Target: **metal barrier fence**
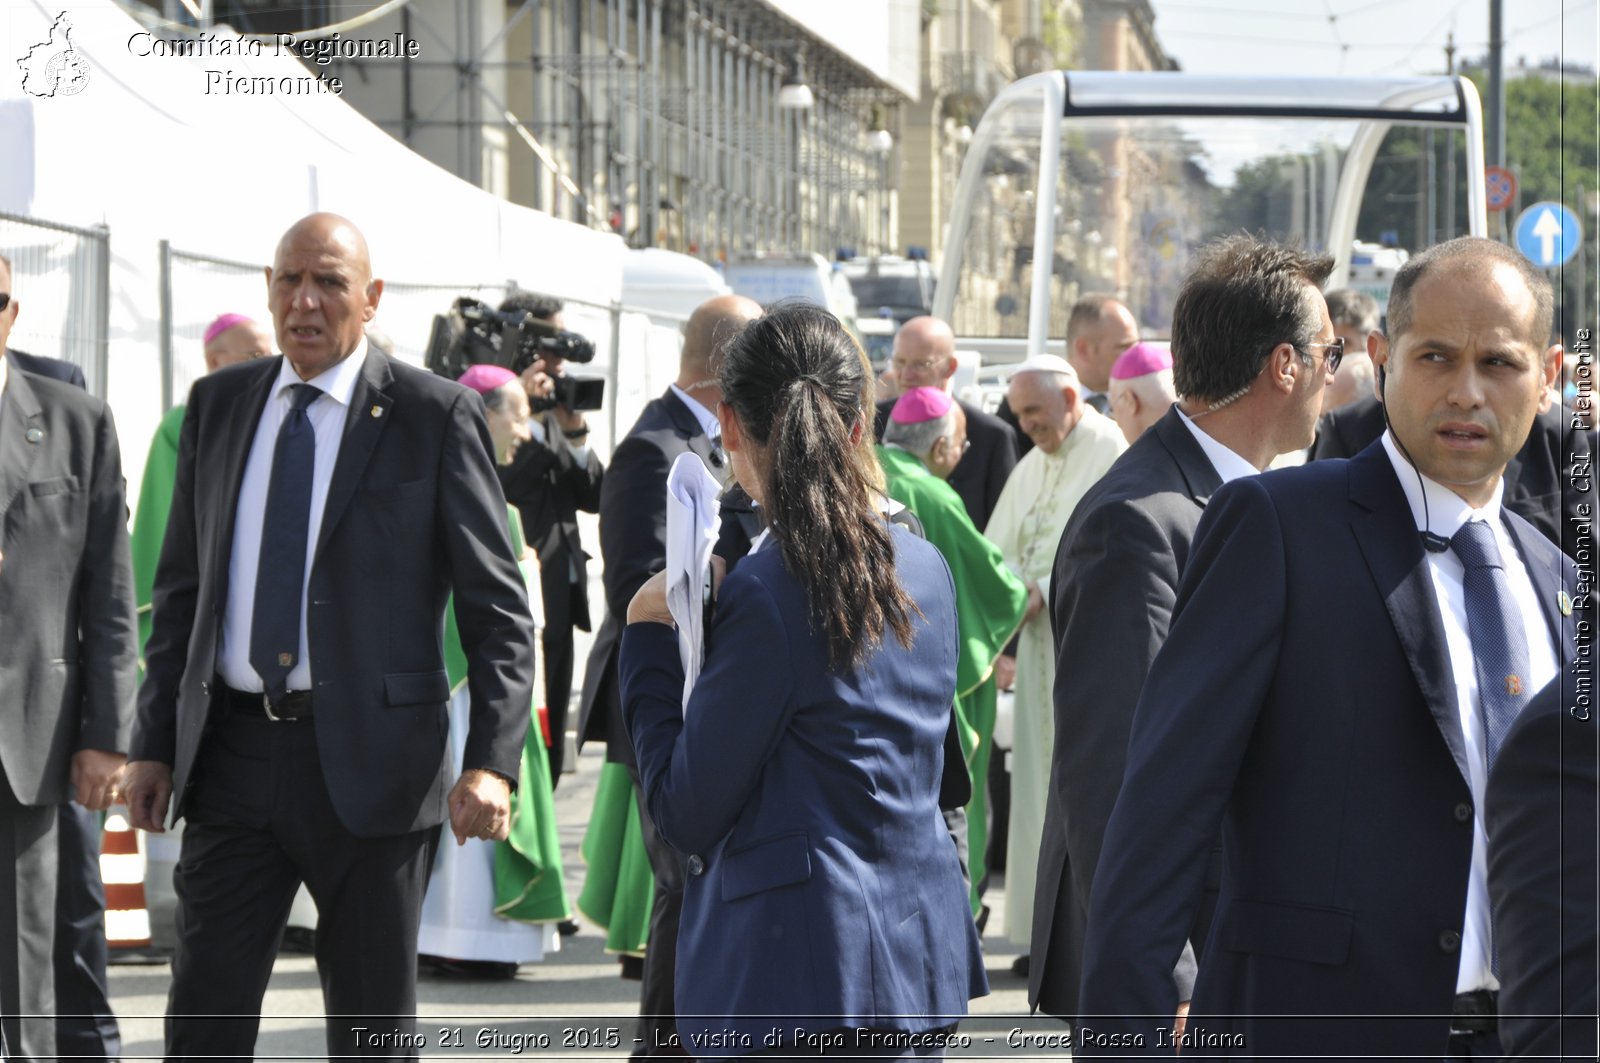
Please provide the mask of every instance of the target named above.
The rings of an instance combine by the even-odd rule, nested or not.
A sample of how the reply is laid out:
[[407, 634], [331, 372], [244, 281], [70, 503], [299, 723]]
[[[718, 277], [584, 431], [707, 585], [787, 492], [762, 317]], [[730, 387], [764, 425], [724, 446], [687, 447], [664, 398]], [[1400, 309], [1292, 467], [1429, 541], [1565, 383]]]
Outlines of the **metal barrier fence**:
[[106, 396], [110, 300], [108, 227], [82, 228], [0, 211], [0, 250], [12, 261], [10, 293], [21, 307], [7, 345], [19, 350], [72, 362], [83, 371], [90, 393]]
[[[0, 212], [0, 248], [13, 262], [12, 292], [23, 309], [8, 343], [18, 349], [70, 361], [83, 369], [90, 392], [105, 397], [108, 384], [110, 285], [110, 230], [104, 226], [88, 229]], [[221, 313], [239, 312], [270, 323], [264, 264], [180, 250], [165, 240], [159, 242], [158, 285], [160, 370], [162, 410], [184, 401], [193, 382], [205, 373], [202, 339], [205, 327]], [[675, 377], [681, 315], [615, 303], [567, 299], [566, 325], [593, 340], [599, 356], [593, 368], [574, 367], [579, 375], [604, 375], [608, 393], [594, 442], [606, 448], [624, 433], [639, 410]], [[495, 306], [519, 285], [513, 278], [501, 283], [444, 284], [432, 282], [387, 281], [371, 330], [391, 343], [397, 357], [422, 365], [434, 316], [447, 310], [454, 299], [467, 294]]]

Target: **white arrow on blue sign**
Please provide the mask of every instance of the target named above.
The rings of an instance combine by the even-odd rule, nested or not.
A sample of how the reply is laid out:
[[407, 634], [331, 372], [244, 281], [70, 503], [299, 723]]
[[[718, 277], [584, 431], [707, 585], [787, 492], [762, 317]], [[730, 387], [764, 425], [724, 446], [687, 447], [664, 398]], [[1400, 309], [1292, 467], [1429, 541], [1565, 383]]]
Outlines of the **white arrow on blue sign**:
[[1559, 202], [1545, 201], [1534, 204], [1522, 212], [1515, 225], [1515, 241], [1517, 248], [1540, 269], [1551, 269], [1559, 266], [1574, 258], [1582, 239], [1581, 225], [1575, 213]]

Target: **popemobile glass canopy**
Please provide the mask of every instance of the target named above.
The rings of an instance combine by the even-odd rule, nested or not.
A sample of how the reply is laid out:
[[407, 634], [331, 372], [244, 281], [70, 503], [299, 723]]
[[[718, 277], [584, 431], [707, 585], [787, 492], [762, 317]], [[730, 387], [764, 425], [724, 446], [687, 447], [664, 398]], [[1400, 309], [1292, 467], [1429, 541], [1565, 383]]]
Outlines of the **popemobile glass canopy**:
[[1012, 356], [1061, 350], [1068, 310], [1081, 293], [1114, 292], [1132, 308], [1147, 338], [1167, 338], [1174, 298], [1197, 249], [1214, 236], [1244, 231], [1333, 253], [1339, 263], [1327, 287], [1361, 286], [1385, 302], [1392, 270], [1423, 244], [1487, 231], [1480, 103], [1474, 85], [1465, 79], [1203, 76], [1178, 73], [1054, 72], [1033, 75], [1009, 85], [990, 105], [975, 132], [957, 182], [934, 309], [952, 323], [959, 337], [1012, 337]]

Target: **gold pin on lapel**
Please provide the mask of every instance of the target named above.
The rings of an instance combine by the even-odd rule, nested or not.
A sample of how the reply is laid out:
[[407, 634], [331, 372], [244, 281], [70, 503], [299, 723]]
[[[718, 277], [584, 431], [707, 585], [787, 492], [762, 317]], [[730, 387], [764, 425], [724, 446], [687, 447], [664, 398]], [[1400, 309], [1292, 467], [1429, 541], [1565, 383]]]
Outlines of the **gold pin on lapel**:
[[1563, 617], [1571, 617], [1573, 606], [1572, 598], [1564, 591], [1559, 591], [1557, 598], [1558, 609]]
[[1520, 677], [1514, 674], [1510, 674], [1505, 677], [1505, 687], [1507, 695], [1514, 697], [1522, 695], [1523, 690], [1523, 685]]
[[279, 663], [280, 667], [291, 667], [293, 662], [293, 654], [289, 653], [279, 653]]
[[39, 443], [43, 438], [44, 434], [43, 430], [37, 427], [31, 427], [26, 430], [25, 437], [28, 443], [33, 444]]
[[370, 409], [370, 416], [373, 418], [378, 418], [382, 416], [383, 412], [383, 408], [379, 405], [373, 405]]

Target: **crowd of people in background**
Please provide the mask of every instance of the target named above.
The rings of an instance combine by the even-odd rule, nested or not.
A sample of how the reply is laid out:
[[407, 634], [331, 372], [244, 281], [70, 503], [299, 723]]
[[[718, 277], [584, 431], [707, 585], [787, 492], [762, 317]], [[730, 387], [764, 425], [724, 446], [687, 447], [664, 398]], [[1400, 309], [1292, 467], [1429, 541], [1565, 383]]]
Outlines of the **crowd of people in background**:
[[[590, 918], [641, 984], [638, 1055], [937, 1056], [988, 980], [981, 943], [991, 882], [1004, 869], [1005, 925], [1033, 1006], [1070, 1024], [1074, 1057], [1595, 1057], [1597, 735], [1591, 700], [1594, 419], [1553, 328], [1550, 281], [1503, 244], [1463, 237], [1416, 254], [1396, 275], [1385, 315], [1369, 294], [1324, 290], [1334, 259], [1246, 235], [1217, 239], [1197, 255], [1173, 307], [1169, 345], [1143, 338], [1133, 310], [1109, 294], [1084, 294], [1069, 312], [1062, 349], [1012, 366], [997, 411], [957, 391], [957, 336], [933, 316], [904, 322], [880, 376], [844, 324], [818, 307], [715, 297], [685, 322], [678, 375], [602, 461], [583, 413], [554, 399], [563, 359], [472, 366], [455, 381], [406, 364], [371, 338], [384, 287], [355, 223], [318, 212], [287, 229], [265, 274], [271, 324], [223, 312], [202, 337], [207, 372], [156, 429], [130, 529], [115, 424], [70, 365], [4, 347], [23, 300], [0, 259], [0, 913], [0, 1048], [7, 1059], [118, 1058], [121, 1048], [107, 993], [96, 813], [119, 801], [137, 829], [182, 832], [166, 1050], [170, 1058], [253, 1056], [266, 984], [298, 891], [311, 894], [329, 1055], [416, 1056], [417, 975], [510, 979]], [[721, 520], [699, 645], [676, 624], [669, 586], [669, 485], [687, 464], [720, 491]], [[553, 811], [577, 677], [576, 742], [604, 743], [580, 897], [567, 897]], [[604, 610], [591, 615], [579, 512], [597, 514]], [[500, 309], [563, 328], [560, 301], [517, 292]], [[997, 759], [996, 717], [1003, 692], [1014, 706], [1009, 757]], [[593, 651], [578, 678], [573, 631], [593, 629]]]

